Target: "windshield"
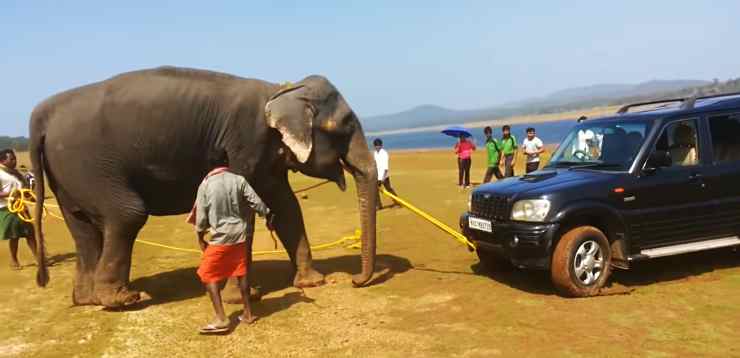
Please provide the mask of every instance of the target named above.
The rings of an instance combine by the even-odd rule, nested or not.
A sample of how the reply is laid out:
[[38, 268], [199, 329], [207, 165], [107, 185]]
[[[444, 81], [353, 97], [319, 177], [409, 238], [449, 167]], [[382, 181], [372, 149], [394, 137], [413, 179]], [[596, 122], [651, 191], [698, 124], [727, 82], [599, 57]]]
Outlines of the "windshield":
[[649, 122], [602, 122], [600, 123], [585, 123], [575, 127], [573, 131], [567, 135], [553, 155], [547, 167], [559, 167], [582, 168], [616, 171], [627, 171], [645, 140], [646, 134], [650, 127]]

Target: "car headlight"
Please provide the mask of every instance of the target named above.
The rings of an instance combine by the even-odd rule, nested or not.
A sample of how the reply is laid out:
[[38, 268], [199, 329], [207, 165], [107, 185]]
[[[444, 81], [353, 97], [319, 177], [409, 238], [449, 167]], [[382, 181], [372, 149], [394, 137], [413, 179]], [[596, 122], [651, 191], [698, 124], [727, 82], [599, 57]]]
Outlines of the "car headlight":
[[468, 212], [472, 211], [472, 193], [469, 197], [468, 204], [467, 202], [468, 206]]
[[518, 221], [535, 222], [543, 222], [549, 212], [551, 204], [549, 200], [541, 199], [535, 200], [524, 200], [518, 201], [514, 204], [511, 216], [512, 220]]

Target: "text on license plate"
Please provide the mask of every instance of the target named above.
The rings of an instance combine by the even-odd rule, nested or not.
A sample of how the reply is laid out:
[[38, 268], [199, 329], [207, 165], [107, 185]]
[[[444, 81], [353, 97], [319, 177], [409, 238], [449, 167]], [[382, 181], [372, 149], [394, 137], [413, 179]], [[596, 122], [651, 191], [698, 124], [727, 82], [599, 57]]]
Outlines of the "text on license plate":
[[482, 231], [491, 233], [492, 231], [492, 225], [491, 221], [472, 217], [469, 217], [469, 228], [474, 229]]

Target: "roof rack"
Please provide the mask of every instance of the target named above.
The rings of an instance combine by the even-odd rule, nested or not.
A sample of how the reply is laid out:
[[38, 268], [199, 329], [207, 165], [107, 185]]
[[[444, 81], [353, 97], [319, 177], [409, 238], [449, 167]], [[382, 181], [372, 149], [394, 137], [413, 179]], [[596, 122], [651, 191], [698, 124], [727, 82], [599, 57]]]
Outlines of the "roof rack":
[[679, 102], [684, 103], [686, 100], [686, 98], [674, 98], [676, 99], [654, 100], [655, 101], [640, 102], [626, 105], [620, 108], [617, 112], [617, 114], [623, 114], [627, 113], [630, 108], [642, 106], [647, 105], [665, 103], [674, 103]]
[[717, 94], [713, 95], [701, 96], [691, 96], [683, 98], [668, 99], [634, 103], [626, 105], [620, 108], [617, 112], [617, 114], [624, 114], [628, 112], [630, 108], [642, 106], [647, 105], [665, 103], [665, 104], [672, 103], [681, 102], [681, 110], [688, 110], [693, 109], [697, 100], [722, 97], [736, 96], [740, 96], [740, 92], [733, 92], [731, 93]]
[[711, 95], [697, 97], [696, 100], [714, 98], [723, 97], [740, 96], [740, 92], [730, 92], [732, 93], [727, 93]]

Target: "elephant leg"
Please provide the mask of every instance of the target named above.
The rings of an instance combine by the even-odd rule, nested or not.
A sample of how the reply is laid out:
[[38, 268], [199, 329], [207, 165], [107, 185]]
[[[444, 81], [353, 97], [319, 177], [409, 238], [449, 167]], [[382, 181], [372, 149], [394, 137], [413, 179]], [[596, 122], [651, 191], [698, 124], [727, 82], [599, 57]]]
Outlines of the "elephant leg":
[[289, 255], [295, 269], [294, 286], [299, 287], [314, 287], [324, 284], [324, 275], [320, 273], [313, 268], [312, 256], [310, 247], [305, 230], [305, 226], [300, 205], [286, 179], [281, 181], [278, 187], [271, 190], [271, 196], [266, 202], [275, 213], [275, 228], [282, 243]]
[[137, 234], [146, 221], [148, 217], [143, 209], [143, 205], [139, 208], [132, 209], [130, 201], [115, 217], [106, 217], [105, 221], [102, 253], [95, 274], [95, 296], [103, 306], [114, 308], [129, 305], [137, 302], [140, 298], [139, 292], [129, 290], [128, 287], [133, 247]]
[[90, 219], [84, 214], [80, 212], [71, 212], [62, 205], [61, 209], [67, 225], [73, 237], [75, 243], [77, 256], [76, 267], [76, 272], [72, 299], [74, 305], [94, 305], [99, 304], [94, 295], [94, 278], [96, 267], [102, 251], [102, 233], [98, 227], [92, 223]]

